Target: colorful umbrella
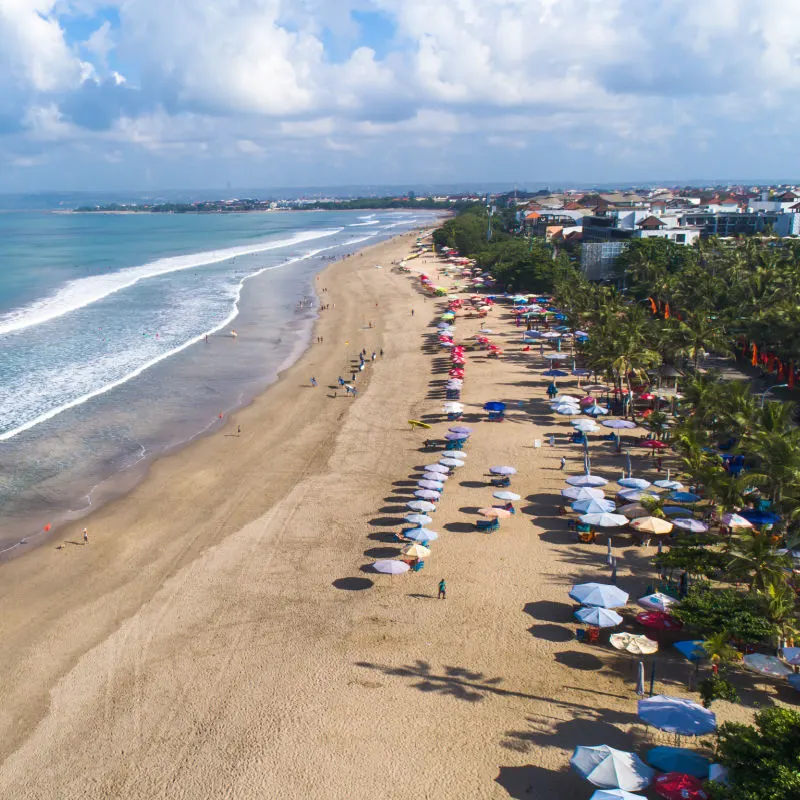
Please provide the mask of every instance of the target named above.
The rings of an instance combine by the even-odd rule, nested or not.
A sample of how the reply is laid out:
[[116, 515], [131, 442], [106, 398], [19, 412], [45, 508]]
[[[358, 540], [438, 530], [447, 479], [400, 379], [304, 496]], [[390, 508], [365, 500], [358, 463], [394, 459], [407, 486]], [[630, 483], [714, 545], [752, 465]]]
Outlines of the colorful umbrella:
[[777, 523], [782, 518], [773, 512], [761, 511], [754, 509], [745, 509], [740, 512], [740, 516], [746, 519], [754, 525], [759, 526]]
[[396, 560], [383, 560], [374, 562], [372, 566], [375, 571], [387, 574], [399, 574], [407, 572], [410, 568], [408, 564], [402, 561]]
[[592, 746], [578, 746], [570, 759], [570, 764], [584, 777], [594, 785], [604, 788], [620, 788], [626, 790], [637, 790], [645, 788], [652, 782], [655, 772], [649, 767], [635, 754], [614, 749], [606, 745]]
[[629, 597], [628, 593], [611, 584], [605, 584], [594, 582], [573, 585], [569, 593], [569, 597], [582, 605], [609, 608], [621, 607], [627, 604]]
[[668, 446], [665, 443], [658, 440], [649, 439], [645, 439], [639, 443], [641, 446], [646, 447], [653, 449], [664, 449]]
[[616, 649], [625, 651], [635, 655], [648, 655], [657, 652], [658, 648], [658, 643], [643, 635], [632, 634], [626, 632], [613, 634], [609, 638], [610, 644]]
[[672, 520], [673, 525], [678, 528], [694, 533], [700, 533], [708, 531], [708, 525], [701, 521], [690, 518], [681, 517]]
[[614, 627], [620, 624], [623, 620], [622, 616], [613, 610], [599, 607], [589, 606], [585, 606], [575, 612], [575, 617], [581, 622], [585, 624], [601, 628]]
[[717, 725], [715, 714], [697, 703], [687, 699], [662, 695], [658, 695], [638, 701], [638, 715], [645, 723], [661, 730], [680, 735], [705, 735], [715, 730]]
[[707, 658], [708, 655], [702, 640], [685, 640], [683, 641], [675, 642], [673, 646], [687, 658], [691, 662], [697, 662]]
[[667, 773], [673, 772], [687, 774], [703, 780], [707, 778], [709, 774], [710, 760], [687, 748], [664, 746], [658, 746], [649, 750], [646, 755], [647, 763], [662, 772]]
[[748, 520], [738, 514], [729, 512], [722, 515], [721, 522], [725, 525], [731, 528], [752, 528], [753, 524]]
[[486, 507], [478, 510], [478, 514], [485, 517], [500, 519], [504, 519], [511, 516], [511, 512], [505, 509], [496, 507]]
[[655, 592], [638, 599], [637, 604], [648, 610], [664, 612], [668, 612], [671, 607], [677, 602], [674, 598], [660, 592]]
[[660, 611], [650, 611], [641, 613], [636, 616], [636, 621], [645, 627], [655, 630], [678, 630], [682, 628], [682, 623], [671, 615]]
[[672, 772], [661, 775], [656, 778], [654, 784], [655, 792], [667, 800], [708, 800], [709, 796], [702, 788], [702, 783], [697, 777], [681, 773]]
[[673, 525], [669, 521], [656, 517], [650, 516], [635, 519], [630, 522], [631, 527], [640, 532], [649, 533], [656, 535], [668, 534], [672, 531]]
[[673, 501], [681, 503], [695, 503], [701, 499], [701, 496], [690, 492], [673, 491], [668, 494], [668, 498]]

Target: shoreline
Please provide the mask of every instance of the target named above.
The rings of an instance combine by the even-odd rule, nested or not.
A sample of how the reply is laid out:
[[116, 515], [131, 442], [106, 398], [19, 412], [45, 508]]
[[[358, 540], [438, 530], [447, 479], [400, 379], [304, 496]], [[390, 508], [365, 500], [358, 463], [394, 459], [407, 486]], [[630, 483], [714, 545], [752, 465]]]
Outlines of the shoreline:
[[[32, 611], [23, 597], [35, 598], [44, 614], [59, 617], [58, 601], [74, 578], [83, 582], [102, 564], [104, 573], [111, 558], [121, 573], [94, 590], [101, 594], [119, 592], [118, 578], [135, 583], [136, 577], [123, 562], [133, 554], [144, 567], [152, 568], [155, 560], [148, 553], [150, 546], [160, 548], [158, 531], [151, 528], [146, 549], [135, 538], [113, 541], [114, 554], [109, 555], [109, 543], [99, 532], [109, 525], [109, 519], [125, 517], [121, 530], [130, 530], [130, 521], [140, 518], [139, 505], [143, 494], [152, 500], [176, 475], [195, 468], [200, 483], [212, 482], [214, 475], [201, 465], [207, 457], [202, 450], [212, 450], [218, 461], [227, 438], [233, 444], [245, 439], [252, 416], [267, 418], [279, 432], [281, 412], [286, 410], [289, 396], [311, 392], [305, 372], [320, 372], [332, 358], [343, 358], [332, 343], [316, 344], [313, 339], [318, 335], [330, 340], [361, 315], [355, 295], [345, 300], [341, 286], [358, 271], [374, 270], [375, 252], [403, 250], [403, 257], [423, 228], [395, 236], [326, 265], [314, 279], [314, 290], [318, 297], [325, 284], [337, 309], [318, 313], [307, 345], [293, 362], [279, 372], [277, 379], [245, 404], [225, 416], [224, 422], [189, 442], [153, 459], [138, 483], [79, 520], [68, 523], [31, 548], [0, 565], [4, 579], [0, 592], [0, 617], [13, 625], [15, 616], [9, 607], [23, 613], [24, 622]], [[184, 528], [180, 537], [184, 543], [148, 584], [153, 593], [177, 568], [184, 566], [269, 509], [291, 490], [312, 464], [322, 467], [316, 458], [318, 447], [306, 459], [301, 451], [300, 460], [309, 464], [295, 477], [287, 472], [277, 476], [261, 501], [246, 498], [246, 504], [228, 510], [223, 530], [208, 526], [203, 514], [194, 518], [192, 525], [181, 525], [172, 508], [172, 525]], [[85, 524], [90, 532], [89, 563], [81, 563], [80, 529]], [[93, 643], [112, 630], [120, 620], [118, 609], [103, 629], [90, 637]], [[53, 560], [68, 557], [77, 571], [72, 577], [53, 565]], [[33, 708], [18, 709], [24, 719], [43, 713], [42, 696]], [[349, 412], [351, 399], [340, 397], [331, 405], [339, 407], [337, 418]], [[6, 735], [0, 749], [0, 763], [17, 737]], [[136, 611], [142, 600], [141, 589], [137, 589], [134, 602], [123, 616]], [[383, 326], [377, 316], [378, 326], [363, 334], [381, 338]], [[7, 721], [8, 707], [0, 711], [0, 732]], [[79, 652], [71, 653], [66, 666], [75, 665]], [[318, 401], [325, 401], [323, 384], [316, 390]], [[89, 643], [75, 641], [74, 649], [81, 652]], [[204, 492], [195, 490], [195, 501], [202, 502]], [[241, 438], [232, 434], [240, 424], [243, 430]], [[52, 547], [60, 538], [66, 542], [58, 550]], [[365, 389], [370, 377], [360, 382], [359, 389]], [[14, 649], [8, 637], [6, 653]], [[194, 533], [195, 526], [205, 528], [201, 534]], [[164, 550], [173, 550], [164, 542]]]

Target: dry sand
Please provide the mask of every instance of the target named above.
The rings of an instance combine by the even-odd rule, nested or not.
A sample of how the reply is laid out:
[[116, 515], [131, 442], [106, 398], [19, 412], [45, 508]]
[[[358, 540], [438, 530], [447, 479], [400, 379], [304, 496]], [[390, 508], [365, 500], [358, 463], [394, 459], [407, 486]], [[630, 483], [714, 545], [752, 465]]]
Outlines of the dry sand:
[[[498, 308], [488, 322], [508, 344], [503, 361], [469, 355], [463, 401], [476, 430], [466, 448], [467, 464], [450, 479], [431, 526], [442, 534], [424, 570], [394, 578], [362, 570], [373, 558], [398, 552], [390, 539], [420, 466], [439, 459], [420, 450], [424, 438], [447, 430], [440, 414], [443, 355], [437, 348], [426, 351], [441, 303], [423, 299], [410, 276], [373, 268], [403, 258], [413, 240], [405, 235], [330, 267], [319, 280], [336, 309], [322, 314], [317, 332], [325, 339], [222, 431], [156, 463], [141, 486], [88, 519], [90, 546], [43, 547], [2, 568], [0, 595], [0, 798], [15, 798], [433, 798], [588, 798], [591, 787], [566, 768], [575, 745], [607, 743], [628, 749], [643, 740], [668, 743], [636, 723], [633, 658], [575, 643], [568, 589], [575, 580], [608, 579], [604, 546], [578, 546], [554, 511], [564, 475], [557, 468], [562, 453], [578, 471], [579, 449], [547, 445], [546, 433], [569, 428], [546, 414], [539, 356], [520, 352], [509, 313]], [[519, 468], [511, 488], [524, 496], [517, 514], [491, 536], [474, 531], [475, 508], [492, 503], [485, 470], [500, 462]], [[361, 346], [387, 353], [361, 375], [355, 401], [328, 388]], [[647, 584], [645, 562], [653, 549], [620, 547], [620, 583], [633, 591]], [[690, 669], [672, 658], [659, 666], [658, 691], [681, 694]], [[512, 406], [504, 424], [488, 423], [480, 408], [494, 398]], [[594, 460], [597, 470], [616, 477], [621, 462], [611, 456]], [[431, 433], [409, 430], [410, 418], [435, 420]], [[478, 321], [458, 322], [460, 337], [477, 331]], [[446, 602], [434, 598], [441, 577], [449, 583]], [[723, 716], [746, 713], [719, 703]], [[307, 387], [311, 374], [321, 381], [317, 390]], [[80, 524], [65, 537], [79, 542]]]

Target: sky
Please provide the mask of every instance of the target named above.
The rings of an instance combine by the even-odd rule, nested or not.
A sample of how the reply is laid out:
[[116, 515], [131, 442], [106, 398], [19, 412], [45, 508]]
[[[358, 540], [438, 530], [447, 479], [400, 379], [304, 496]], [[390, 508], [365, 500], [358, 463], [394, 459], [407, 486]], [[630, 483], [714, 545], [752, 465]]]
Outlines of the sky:
[[589, 183], [748, 179], [800, 180], [795, 133], [800, 122], [800, 0], [0, 0], [0, 191], [89, 190], [458, 183]]

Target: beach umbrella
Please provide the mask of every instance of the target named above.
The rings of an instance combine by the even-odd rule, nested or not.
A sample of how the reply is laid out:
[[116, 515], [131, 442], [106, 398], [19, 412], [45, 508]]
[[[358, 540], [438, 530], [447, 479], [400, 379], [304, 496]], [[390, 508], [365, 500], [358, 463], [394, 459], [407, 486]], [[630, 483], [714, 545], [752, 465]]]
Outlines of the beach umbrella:
[[571, 425], [576, 429], [585, 432], [595, 432], [599, 430], [599, 428], [593, 420], [579, 419], [579, 420], [571, 422]]
[[405, 547], [401, 550], [403, 554], [414, 558], [425, 558], [431, 554], [431, 550], [422, 544], [416, 543]]
[[667, 800], [708, 800], [709, 796], [702, 787], [702, 782], [697, 778], [691, 775], [675, 772], [658, 775], [654, 782], [655, 792]]
[[568, 416], [577, 416], [581, 415], [581, 411], [578, 407], [571, 404], [562, 404], [557, 406], [553, 409], [557, 414]]
[[544, 355], [544, 358], [551, 361], [559, 361], [566, 360], [568, 356], [564, 353], [549, 353]]
[[690, 518], [681, 517], [672, 520], [673, 525], [678, 528], [694, 533], [700, 533], [708, 531], [708, 525], [701, 521]]
[[754, 509], [745, 509], [740, 512], [740, 516], [757, 526], [772, 524], [776, 523], [781, 520], [780, 516], [774, 513], [766, 511], [761, 511]]
[[645, 627], [655, 630], [678, 630], [683, 627], [681, 622], [667, 613], [659, 611], [649, 611], [640, 613], [636, 617], [636, 621]]
[[708, 657], [702, 640], [683, 640], [673, 644], [674, 648], [680, 652], [691, 662], [698, 662]]
[[768, 655], [757, 653], [745, 655], [742, 661], [743, 665], [748, 669], [766, 675], [774, 677], [786, 677], [794, 672], [775, 656]]
[[662, 510], [665, 514], [669, 516], [682, 517], [691, 512], [684, 506], [663, 506]]
[[396, 560], [381, 560], [373, 563], [372, 567], [376, 571], [382, 573], [395, 575], [407, 572], [410, 568], [408, 564], [402, 561]]
[[433, 480], [421, 479], [423, 480], [418, 481], [417, 486], [423, 489], [434, 490], [440, 494], [445, 485], [441, 482]]
[[553, 339], [557, 339], [562, 337], [562, 334], [556, 331], [547, 331], [542, 334], [542, 338]]
[[428, 511], [435, 511], [436, 507], [434, 503], [422, 500], [415, 500], [406, 503], [406, 507], [411, 509], [413, 511], [422, 513]]
[[[615, 419], [604, 420], [600, 423], [606, 427], [613, 429], [631, 429], [637, 427], [635, 423], [627, 420]], [[600, 389], [604, 389], [606, 387], [599, 387]], [[591, 387], [585, 387], [587, 390]]]
[[445, 457], [440, 460], [440, 464], [447, 467], [452, 468], [456, 468], [464, 465], [464, 462], [461, 460], [449, 457]]
[[407, 522], [413, 525], [423, 526], [433, 521], [431, 517], [427, 515], [418, 513], [410, 513], [405, 516], [404, 519]]
[[574, 369], [571, 371], [573, 376], [580, 377], [586, 377], [592, 374], [591, 370], [585, 369]]
[[585, 413], [592, 416], [596, 416], [605, 415], [609, 413], [608, 409], [599, 405], [595, 404], [585, 410]]
[[644, 497], [658, 497], [658, 493], [654, 491], [650, 490], [624, 489], [617, 492], [617, 495], [630, 502], [639, 502]]
[[661, 695], [643, 699], [638, 701], [638, 715], [645, 723], [661, 730], [680, 735], [690, 735], [695, 736], [708, 734], [715, 730], [717, 726], [715, 713], [688, 699]]
[[702, 499], [699, 495], [690, 492], [672, 491], [667, 495], [670, 500], [681, 503], [694, 503]]
[[433, 472], [448, 473], [450, 469], [446, 466], [439, 463], [436, 464], [427, 465], [423, 468], [427, 472]]
[[478, 510], [479, 515], [490, 518], [503, 519], [507, 518], [511, 516], [511, 512], [503, 508], [491, 507], [486, 507]]
[[668, 612], [673, 605], [677, 602], [674, 598], [660, 592], [655, 592], [638, 599], [637, 604], [648, 610], [664, 612]]
[[649, 516], [632, 520], [630, 524], [635, 530], [656, 535], [662, 535], [671, 532], [673, 527], [671, 522], [657, 517]]
[[593, 793], [589, 800], [647, 800], [641, 795], [632, 793], [622, 789], [599, 789]]
[[595, 498], [600, 499], [604, 499], [604, 494], [603, 490], [584, 487], [572, 487], [561, 490], [561, 495], [566, 498], [576, 501]]
[[524, 338], [537, 339], [542, 337], [542, 333], [534, 330], [524, 331], [523, 336]]
[[668, 479], [662, 479], [654, 481], [654, 485], [659, 488], [672, 490], [679, 491], [683, 488], [683, 484], [677, 481]]
[[625, 488], [640, 490], [648, 488], [651, 485], [650, 482], [644, 479], [630, 477], [632, 478], [622, 478], [617, 481], [617, 483]]
[[563, 371], [558, 369], [551, 369], [546, 370], [541, 373], [543, 376], [550, 377], [567, 377], [569, 373]]
[[469, 438], [469, 433], [459, 433], [449, 432], [444, 435], [444, 439], [448, 441], [460, 441], [465, 440]]
[[488, 470], [491, 474], [507, 476], [513, 475], [517, 472], [516, 468], [509, 466], [493, 466]]
[[624, 632], [613, 634], [609, 637], [610, 644], [616, 649], [625, 651], [635, 655], [649, 655], [658, 651], [658, 643], [641, 634], [633, 634]]
[[748, 520], [738, 514], [729, 512], [722, 515], [721, 522], [725, 525], [731, 528], [752, 528], [753, 524]]
[[599, 607], [589, 606], [585, 606], [575, 612], [574, 616], [581, 622], [588, 625], [601, 628], [614, 627], [620, 624], [623, 620], [622, 616], [613, 610]]
[[687, 748], [664, 746], [658, 746], [649, 750], [646, 755], [647, 763], [663, 773], [676, 772], [690, 775], [703, 780], [708, 779], [710, 764], [710, 760]]
[[428, 480], [435, 481], [440, 483], [444, 483], [449, 479], [449, 475], [444, 473], [436, 472], [424, 472], [422, 478], [424, 480]]
[[440, 492], [427, 489], [419, 489], [414, 492], [414, 496], [424, 501], [438, 501], [440, 498]]
[[463, 434], [468, 435], [472, 433], [472, 428], [467, 427], [463, 426], [456, 426], [448, 428], [448, 431], [452, 433], [459, 434]]
[[621, 607], [627, 604], [629, 598], [628, 594], [614, 585], [592, 582], [573, 585], [569, 593], [569, 597], [582, 605], [609, 608]]
[[582, 523], [597, 527], [617, 527], [622, 526], [628, 523], [628, 519], [620, 514], [608, 512], [601, 512], [597, 513], [588, 513], [580, 516], [579, 518]]
[[520, 495], [509, 491], [497, 491], [493, 493], [493, 497], [500, 500], [511, 501], [511, 502], [520, 500]]
[[636, 519], [636, 518], [649, 516], [650, 512], [638, 503], [629, 503], [617, 509], [617, 512], [622, 514], [629, 519]]
[[463, 412], [464, 408], [463, 404], [458, 402], [448, 402], [443, 405], [443, 409], [444, 413], [459, 413]]
[[577, 501], [572, 504], [572, 509], [577, 513], [584, 514], [610, 512], [614, 511], [616, 507], [614, 503], [605, 499], [590, 498], [590, 499]]
[[642, 446], [653, 449], [653, 450], [660, 449], [658, 450], [664, 449], [668, 446], [665, 443], [658, 440], [650, 439], [645, 439], [638, 443]]
[[800, 647], [784, 647], [781, 652], [784, 659], [788, 664], [795, 666], [800, 666]]
[[423, 527], [419, 527], [404, 533], [405, 538], [424, 543], [438, 539], [438, 533]]
[[504, 411], [506, 408], [506, 404], [501, 402], [496, 401], [492, 401], [484, 404], [483, 409], [488, 411], [497, 412]]
[[597, 746], [578, 746], [569, 760], [574, 769], [591, 783], [602, 788], [621, 789], [628, 791], [634, 791], [645, 788], [652, 782], [655, 772], [635, 754], [614, 749], [606, 745]]
[[566, 482], [572, 486], [581, 487], [597, 487], [606, 485], [609, 481], [599, 476], [588, 474], [571, 476], [566, 479]]

